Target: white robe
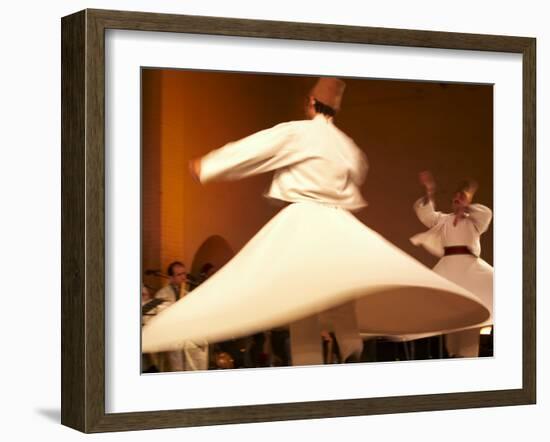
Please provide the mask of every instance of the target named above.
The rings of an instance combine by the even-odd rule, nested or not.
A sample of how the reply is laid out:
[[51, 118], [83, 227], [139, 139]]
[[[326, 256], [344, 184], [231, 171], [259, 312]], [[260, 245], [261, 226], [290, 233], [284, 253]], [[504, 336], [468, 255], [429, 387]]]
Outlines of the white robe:
[[202, 159], [200, 179], [203, 184], [215, 180], [235, 180], [275, 170], [271, 185], [265, 196], [288, 202], [315, 202], [355, 211], [367, 205], [360, 192], [360, 187], [364, 181], [368, 167], [365, 155], [350, 138], [319, 114], [315, 119], [283, 123], [269, 129], [261, 131], [211, 152]]
[[[460, 356], [477, 356], [479, 345], [479, 328], [493, 324], [493, 267], [479, 257], [481, 251], [480, 242], [480, 237], [489, 227], [492, 217], [492, 213], [490, 209], [480, 204], [471, 204], [468, 208], [467, 216], [454, 225], [454, 214], [446, 214], [436, 211], [432, 201], [425, 202], [422, 198], [414, 203], [414, 208], [420, 220], [430, 230], [411, 237], [412, 244], [424, 246], [430, 253], [441, 258], [433, 269], [438, 274], [463, 287], [476, 295], [483, 304], [490, 312], [490, 317], [482, 323], [472, 327], [470, 331], [448, 335], [446, 339], [448, 351], [453, 354]], [[466, 246], [472, 251], [473, 255], [456, 255], [444, 256], [444, 247], [451, 246]], [[410, 335], [407, 339], [414, 338]]]
[[429, 230], [425, 232], [417, 234], [411, 238], [411, 242], [416, 245], [421, 245], [434, 255], [440, 257], [444, 257], [444, 247], [459, 245], [464, 245], [468, 247], [475, 256], [479, 257], [481, 252], [480, 241], [480, 235], [488, 229], [492, 218], [492, 211], [488, 208], [480, 204], [472, 204], [468, 207], [468, 211], [465, 219], [453, 226], [454, 214], [445, 214], [436, 210], [431, 199], [426, 204], [423, 197], [414, 203], [414, 209], [419, 219]]
[[186, 340], [222, 341], [288, 324], [360, 299], [367, 309], [361, 320], [369, 333], [385, 334], [417, 333], [461, 328], [487, 320], [489, 313], [474, 295], [433, 272], [357, 220], [350, 212], [366, 206], [359, 190], [366, 173], [367, 165], [365, 156], [352, 140], [321, 115], [312, 120], [285, 123], [230, 144], [207, 155], [201, 162], [201, 181], [236, 179], [276, 169], [268, 196], [293, 203], [282, 210], [257, 233], [232, 260], [198, 288], [153, 319], [143, 330], [143, 351], [181, 348]]

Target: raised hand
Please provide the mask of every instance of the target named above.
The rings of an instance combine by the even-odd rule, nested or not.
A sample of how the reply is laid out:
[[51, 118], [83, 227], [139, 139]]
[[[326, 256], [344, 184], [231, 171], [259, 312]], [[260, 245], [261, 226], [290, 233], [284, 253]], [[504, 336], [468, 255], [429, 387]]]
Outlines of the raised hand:
[[419, 173], [419, 179], [420, 183], [424, 186], [426, 190], [426, 194], [430, 197], [434, 194], [436, 186], [433, 176], [430, 171], [423, 171]]
[[194, 159], [189, 162], [189, 169], [190, 173], [194, 180], [200, 183], [201, 162], [199, 157], [198, 159]]

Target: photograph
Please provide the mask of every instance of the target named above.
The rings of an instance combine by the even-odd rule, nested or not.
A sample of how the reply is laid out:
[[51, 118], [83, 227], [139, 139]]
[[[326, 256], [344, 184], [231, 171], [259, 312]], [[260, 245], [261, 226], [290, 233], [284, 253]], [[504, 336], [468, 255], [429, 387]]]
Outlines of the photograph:
[[494, 357], [495, 322], [493, 318], [493, 134], [494, 85], [490, 83], [446, 82], [393, 79], [182, 69], [143, 66], [141, 70], [141, 272], [141, 374], [357, 363], [408, 363], [412, 361]]

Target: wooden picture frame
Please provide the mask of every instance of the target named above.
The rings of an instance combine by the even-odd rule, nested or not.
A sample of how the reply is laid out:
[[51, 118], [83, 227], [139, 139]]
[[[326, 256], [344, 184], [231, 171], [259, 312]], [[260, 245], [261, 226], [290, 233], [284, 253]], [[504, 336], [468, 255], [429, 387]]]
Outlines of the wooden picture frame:
[[[533, 38], [315, 24], [99, 10], [84, 10], [62, 19], [62, 402], [61, 420], [63, 424], [84, 432], [96, 432], [333, 417], [528, 404], [536, 403], [536, 320], [535, 311], [536, 257], [536, 155], [535, 150], [536, 98], [536, 42]], [[324, 401], [124, 413], [106, 413], [105, 405], [105, 150], [105, 34], [106, 29], [150, 31], [345, 43], [517, 53], [522, 55], [523, 78], [523, 322], [522, 387], [518, 389]]]

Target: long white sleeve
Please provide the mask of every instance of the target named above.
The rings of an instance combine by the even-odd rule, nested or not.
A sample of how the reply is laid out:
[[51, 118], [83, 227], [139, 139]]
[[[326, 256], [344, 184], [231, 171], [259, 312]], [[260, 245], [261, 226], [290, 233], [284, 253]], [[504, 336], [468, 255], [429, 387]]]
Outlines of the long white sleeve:
[[365, 155], [348, 136], [334, 126], [331, 120], [319, 115], [312, 119], [283, 123], [230, 144], [209, 153], [201, 161], [200, 181], [204, 183], [215, 180], [234, 180], [274, 170], [271, 186], [265, 194], [266, 197], [289, 202], [300, 202], [311, 201], [343, 208], [347, 210], [359, 210], [367, 205], [361, 194], [361, 186], [368, 166]]
[[426, 227], [430, 228], [436, 225], [443, 213], [436, 211], [432, 200], [423, 197], [416, 201], [413, 207], [419, 219]]
[[292, 123], [283, 123], [269, 129], [263, 130], [238, 141], [230, 143], [206, 155], [201, 161], [200, 181], [204, 183], [215, 180], [234, 180], [282, 168], [304, 159], [304, 153], [293, 147], [294, 127]]
[[483, 205], [479, 204], [471, 204], [468, 208], [469, 218], [473, 223], [476, 228], [480, 234], [484, 233], [488, 228], [491, 222], [492, 218], [492, 211], [487, 207]]

